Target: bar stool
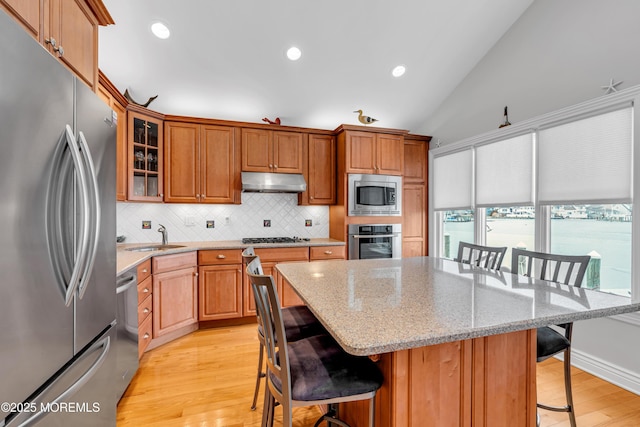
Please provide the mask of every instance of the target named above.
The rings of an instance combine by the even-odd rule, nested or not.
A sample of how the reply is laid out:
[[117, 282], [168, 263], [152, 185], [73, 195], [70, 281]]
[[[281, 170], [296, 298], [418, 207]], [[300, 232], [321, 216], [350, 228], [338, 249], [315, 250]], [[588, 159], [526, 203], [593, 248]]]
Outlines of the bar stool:
[[507, 247], [497, 247], [483, 246], [461, 241], [458, 248], [458, 254], [454, 261], [486, 268], [493, 270], [499, 270], [501, 266]]
[[[541, 253], [512, 248], [511, 273], [517, 274], [569, 285], [580, 287], [590, 260], [590, 256], [573, 256]], [[576, 427], [575, 413], [573, 404], [571, 378], [571, 343], [573, 323], [555, 325], [565, 332], [560, 334], [556, 329], [546, 326], [537, 329], [537, 362], [541, 362], [563, 351], [565, 392], [567, 402], [565, 406], [551, 406], [537, 402], [537, 407], [547, 410], [559, 412], [568, 412], [571, 427]], [[539, 426], [539, 416], [537, 420]]]
[[[318, 320], [306, 306], [294, 306], [281, 309], [288, 341], [292, 342], [304, 338], [320, 334], [326, 334], [327, 332]], [[266, 375], [263, 370], [264, 350], [265, 346], [264, 335], [259, 316], [257, 312], [258, 324], [259, 358], [254, 395], [252, 403], [251, 410], [255, 410], [256, 408], [261, 379]], [[262, 267], [253, 247], [247, 247], [242, 254], [244, 265], [248, 266], [252, 261], [257, 260], [255, 267], [262, 275]]]
[[273, 277], [260, 274], [259, 259], [255, 259], [246, 268], [253, 290], [260, 321], [263, 325], [267, 367], [267, 377], [262, 422], [263, 427], [272, 426], [276, 401], [283, 407], [283, 427], [292, 427], [292, 407], [328, 404], [329, 411], [317, 420], [316, 427], [325, 421], [330, 425], [350, 426], [338, 418], [335, 407], [338, 403], [369, 399], [369, 426], [373, 427], [375, 410], [374, 398], [383, 381], [383, 376], [377, 367], [369, 358], [353, 356], [347, 353], [328, 335], [318, 335], [293, 342], [288, 342], [275, 283]]

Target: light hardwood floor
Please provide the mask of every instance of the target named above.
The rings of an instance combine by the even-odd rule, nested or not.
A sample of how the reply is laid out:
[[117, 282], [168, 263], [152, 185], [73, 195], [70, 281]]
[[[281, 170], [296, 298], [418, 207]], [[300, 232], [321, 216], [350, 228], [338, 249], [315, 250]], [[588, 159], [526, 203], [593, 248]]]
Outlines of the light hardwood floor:
[[[139, 371], [118, 405], [117, 427], [165, 426], [200, 427], [254, 427], [260, 425], [262, 409], [261, 398], [256, 411], [249, 410], [254, 386], [258, 352], [255, 324], [223, 328], [203, 329], [146, 353], [142, 358]], [[640, 426], [640, 397], [575, 368], [573, 372], [574, 394], [578, 427], [602, 426], [615, 427]], [[551, 359], [538, 365], [538, 400], [551, 404], [562, 404], [564, 393], [561, 362]], [[318, 408], [294, 408], [295, 427], [311, 427], [320, 415]], [[568, 414], [540, 411], [542, 427], [569, 427]]]

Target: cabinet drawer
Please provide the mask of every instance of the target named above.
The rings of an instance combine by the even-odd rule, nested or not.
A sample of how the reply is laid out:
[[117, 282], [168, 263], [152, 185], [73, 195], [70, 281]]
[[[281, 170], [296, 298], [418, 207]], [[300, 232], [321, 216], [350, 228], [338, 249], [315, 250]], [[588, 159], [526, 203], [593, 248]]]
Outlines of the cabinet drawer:
[[152, 339], [152, 316], [148, 316], [141, 324], [138, 329], [139, 338], [138, 339], [138, 348], [139, 358], [140, 358], [148, 346]]
[[242, 251], [237, 249], [225, 249], [221, 250], [203, 250], [198, 252], [198, 265], [216, 265], [237, 264], [242, 263]]
[[153, 301], [151, 295], [148, 295], [145, 300], [141, 302], [138, 306], [138, 320], [140, 324], [147, 319], [146, 318], [151, 314], [152, 310], [152, 305]]
[[141, 282], [139, 282], [137, 286], [138, 292], [138, 302], [139, 304], [152, 294], [152, 280], [151, 276], [149, 276]]
[[196, 250], [192, 252], [174, 254], [170, 255], [158, 256], [153, 257], [152, 262], [153, 273], [155, 274], [164, 272], [177, 270], [190, 267], [195, 267], [197, 264], [197, 255]]
[[317, 260], [340, 259], [345, 259], [345, 250], [346, 246], [322, 246], [320, 247], [310, 247], [310, 260], [313, 261]]
[[279, 262], [302, 261], [309, 261], [309, 247], [289, 247], [287, 248], [256, 248], [255, 252], [260, 258], [262, 262]]
[[151, 259], [148, 259], [137, 266], [137, 275], [138, 283], [142, 282], [144, 280], [151, 275]]

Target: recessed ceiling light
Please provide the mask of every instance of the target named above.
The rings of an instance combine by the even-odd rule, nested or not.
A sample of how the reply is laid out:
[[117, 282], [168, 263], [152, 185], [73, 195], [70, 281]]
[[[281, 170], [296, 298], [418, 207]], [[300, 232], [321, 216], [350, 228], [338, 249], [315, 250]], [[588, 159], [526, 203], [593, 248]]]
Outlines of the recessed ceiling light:
[[166, 39], [170, 37], [170, 31], [166, 25], [161, 22], [154, 22], [151, 26], [151, 30], [153, 34], [157, 37], [161, 39]]
[[295, 47], [292, 47], [287, 50], [287, 56], [290, 60], [294, 61], [298, 60], [301, 56], [301, 51], [299, 48]]
[[406, 69], [403, 65], [398, 65], [392, 70], [392, 74], [394, 77], [398, 77], [402, 76], [405, 73]]

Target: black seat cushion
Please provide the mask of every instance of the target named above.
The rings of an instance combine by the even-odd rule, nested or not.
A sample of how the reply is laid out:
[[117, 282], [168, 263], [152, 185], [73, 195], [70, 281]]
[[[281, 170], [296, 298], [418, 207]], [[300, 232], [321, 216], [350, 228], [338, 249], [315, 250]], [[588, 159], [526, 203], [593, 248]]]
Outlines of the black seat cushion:
[[[328, 335], [320, 335], [290, 343], [288, 346], [293, 400], [308, 401], [334, 398], [360, 394], [375, 391], [382, 385], [383, 377], [376, 365], [367, 357], [354, 356], [347, 353]], [[270, 371], [271, 380], [279, 391], [282, 387], [279, 378]]]
[[540, 362], [567, 349], [571, 344], [569, 340], [563, 335], [550, 327], [542, 327], [537, 329], [537, 361]]
[[[286, 335], [288, 343], [316, 335], [327, 334], [326, 330], [319, 321], [306, 306], [293, 306], [282, 309], [282, 318]], [[258, 325], [258, 332], [263, 338], [264, 336], [262, 326]]]

